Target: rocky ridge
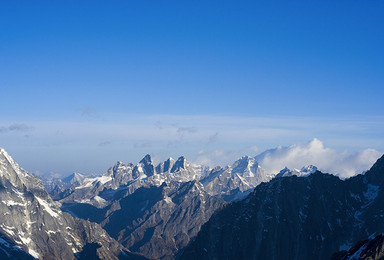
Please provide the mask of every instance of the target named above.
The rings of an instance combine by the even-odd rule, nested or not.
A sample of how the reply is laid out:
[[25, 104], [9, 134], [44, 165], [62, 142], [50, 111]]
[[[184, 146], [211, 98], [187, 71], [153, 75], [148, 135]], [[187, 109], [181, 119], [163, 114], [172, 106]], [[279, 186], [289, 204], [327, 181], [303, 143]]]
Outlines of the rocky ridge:
[[83, 220], [74, 218], [70, 215], [61, 211], [60, 205], [52, 200], [46, 191], [40, 179], [22, 169], [9, 155], [5, 150], [0, 149], [0, 195], [1, 199], [0, 208], [0, 251], [4, 252], [3, 256], [10, 259], [17, 257], [21, 257], [27, 259], [31, 257], [42, 259], [75, 259], [75, 254], [80, 253], [89, 244], [94, 243], [98, 244], [97, 255], [100, 259], [117, 259], [121, 257], [132, 255], [132, 254], [107, 234], [98, 224]]

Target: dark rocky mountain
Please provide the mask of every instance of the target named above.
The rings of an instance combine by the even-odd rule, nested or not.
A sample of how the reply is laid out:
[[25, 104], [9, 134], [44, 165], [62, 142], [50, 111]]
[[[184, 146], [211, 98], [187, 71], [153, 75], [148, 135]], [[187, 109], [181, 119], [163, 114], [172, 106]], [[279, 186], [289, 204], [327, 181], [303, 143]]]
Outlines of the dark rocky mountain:
[[98, 224], [83, 220], [74, 218], [70, 215], [61, 211], [59, 205], [51, 199], [44, 187], [40, 179], [22, 169], [3, 149], [0, 149], [0, 195], [1, 199], [0, 206], [0, 255], [2, 258], [17, 259], [29, 259], [32, 257], [42, 259], [75, 259], [75, 254], [83, 252], [90, 244], [97, 244], [96, 256], [100, 259], [112, 259], [136, 257], [108, 235]]
[[384, 157], [381, 157], [370, 170], [363, 175], [359, 175], [343, 181], [332, 175], [317, 172], [303, 178], [295, 176], [282, 178], [276, 178], [267, 183], [262, 183], [244, 200], [227, 205], [221, 210], [214, 214], [208, 222], [204, 225], [196, 238], [186, 249], [182, 255], [181, 259], [324, 259], [330, 259], [333, 253], [350, 247], [358, 241], [367, 239], [370, 235], [384, 232]]
[[360, 241], [353, 246], [348, 251], [344, 250], [336, 253], [332, 256], [332, 260], [347, 260], [368, 259], [375, 260], [384, 259], [384, 236], [381, 234], [373, 238], [367, 239], [369, 240]]
[[173, 259], [179, 250], [185, 247], [198, 232], [200, 228], [210, 217], [216, 209], [225, 202], [219, 198], [207, 194], [201, 184], [195, 180], [188, 182], [172, 182], [168, 183], [164, 182], [161, 186], [142, 187], [137, 189], [132, 193], [122, 190], [114, 196], [113, 203], [104, 208], [100, 209], [89, 204], [65, 204], [63, 209], [75, 215], [101, 224], [108, 233], [131, 251], [140, 253], [151, 259]]

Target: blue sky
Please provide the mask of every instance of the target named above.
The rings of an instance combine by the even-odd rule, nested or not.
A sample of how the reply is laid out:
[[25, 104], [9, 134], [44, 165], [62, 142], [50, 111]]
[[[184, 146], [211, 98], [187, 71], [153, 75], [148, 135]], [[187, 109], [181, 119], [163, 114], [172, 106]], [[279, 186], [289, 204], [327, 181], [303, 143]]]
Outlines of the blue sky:
[[0, 146], [6, 149], [27, 170], [41, 173], [102, 172], [117, 160], [136, 162], [148, 152], [160, 160], [184, 154], [197, 162], [203, 153], [208, 158], [221, 151], [210, 164], [229, 163], [242, 154], [254, 155], [274, 146], [308, 142], [315, 137], [337, 150], [356, 151], [369, 148], [384, 151], [383, 123], [384, 65], [384, 1], [378, 1], [91, 1], [39, 2], [17, 1], [2, 1], [0, 5]]

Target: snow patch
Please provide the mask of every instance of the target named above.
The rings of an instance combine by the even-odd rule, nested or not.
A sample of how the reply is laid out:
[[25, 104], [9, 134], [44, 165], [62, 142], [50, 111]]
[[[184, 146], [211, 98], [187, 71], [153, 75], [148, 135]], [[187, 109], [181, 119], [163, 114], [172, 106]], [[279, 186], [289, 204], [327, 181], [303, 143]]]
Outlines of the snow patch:
[[40, 258], [40, 254], [38, 253], [34, 250], [30, 248], [28, 250], [29, 254], [38, 259]]
[[163, 200], [168, 204], [173, 204], [173, 202], [171, 198], [167, 196], [166, 197], [165, 195]]
[[112, 180], [112, 177], [110, 176], [102, 176], [96, 179], [101, 183], [104, 184]]
[[55, 218], [59, 218], [59, 214], [53, 211], [52, 209], [46, 201], [40, 198], [36, 197], [36, 198], [41, 206], [43, 206], [44, 210], [48, 213], [53, 217]]
[[12, 200], [7, 200], [9, 201], [1, 201], [9, 207], [10, 206], [19, 206], [24, 207], [25, 205], [25, 203], [16, 202]]
[[92, 187], [93, 182], [91, 181], [88, 182], [80, 186], [74, 188], [77, 189], [82, 189]]
[[4, 225], [6, 224], [1, 224], [0, 226], [4, 231], [12, 236], [16, 235], [15, 234], [13, 230], [14, 228], [15, 230], [15, 228]]
[[99, 196], [95, 196], [93, 199], [99, 203], [104, 203], [107, 201], [105, 200]]
[[23, 236], [20, 236], [20, 240], [21, 240], [23, 244], [27, 245], [32, 241], [31, 238], [27, 237], [27, 238]]

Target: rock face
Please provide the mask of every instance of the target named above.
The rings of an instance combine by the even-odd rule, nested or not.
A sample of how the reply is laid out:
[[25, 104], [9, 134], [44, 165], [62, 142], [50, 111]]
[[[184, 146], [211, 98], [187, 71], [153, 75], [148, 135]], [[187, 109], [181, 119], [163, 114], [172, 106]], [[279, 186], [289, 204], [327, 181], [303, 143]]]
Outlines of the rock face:
[[203, 186], [197, 181], [189, 182], [176, 182], [164, 183], [160, 186], [142, 187], [137, 189], [132, 193], [121, 193], [121, 198], [115, 197], [113, 204], [103, 209], [99, 209], [90, 205], [84, 205], [78, 204], [66, 205], [66, 209], [78, 216], [100, 223], [107, 232], [131, 251], [140, 253], [151, 259], [173, 259], [179, 249], [184, 248], [198, 232], [203, 224], [208, 221], [213, 212], [224, 203], [224, 201], [208, 194], [204, 190]]
[[204, 225], [196, 238], [187, 248], [180, 259], [330, 259], [333, 253], [346, 247], [350, 247], [358, 241], [367, 239], [370, 235], [384, 232], [384, 156], [364, 175], [359, 175], [344, 181], [334, 176], [317, 172], [312, 174], [305, 178], [294, 177], [276, 178], [268, 183], [262, 183], [245, 199], [239, 202], [231, 203], [218, 212]]
[[0, 206], [0, 256], [11, 258], [30, 259], [31, 256], [41, 259], [75, 259], [75, 253], [80, 253], [88, 244], [97, 243], [98, 246], [96, 254], [99, 259], [115, 259], [131, 255], [128, 251], [106, 233], [98, 224], [83, 220], [74, 218], [70, 215], [61, 211], [59, 205], [52, 200], [44, 188], [42, 182], [36, 177], [26, 172], [2, 149], [0, 149], [0, 195], [1, 199]]

